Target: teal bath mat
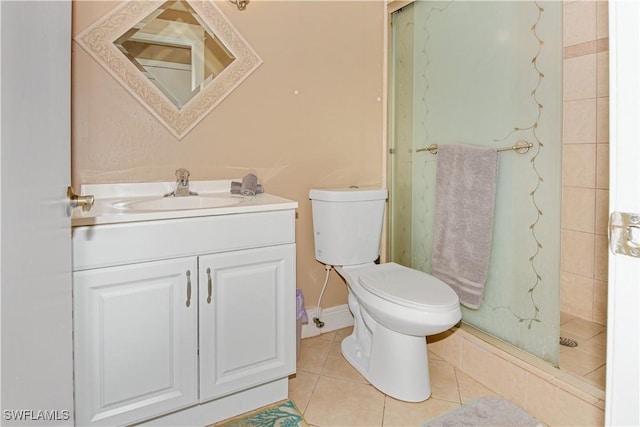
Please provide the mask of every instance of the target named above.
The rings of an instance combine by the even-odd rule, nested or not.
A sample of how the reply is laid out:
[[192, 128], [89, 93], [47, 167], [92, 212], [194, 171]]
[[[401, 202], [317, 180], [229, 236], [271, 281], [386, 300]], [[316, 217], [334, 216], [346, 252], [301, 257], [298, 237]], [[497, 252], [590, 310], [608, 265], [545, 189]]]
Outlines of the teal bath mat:
[[215, 427], [309, 427], [291, 400], [287, 400], [267, 407], [262, 408], [256, 411], [246, 414], [215, 424]]

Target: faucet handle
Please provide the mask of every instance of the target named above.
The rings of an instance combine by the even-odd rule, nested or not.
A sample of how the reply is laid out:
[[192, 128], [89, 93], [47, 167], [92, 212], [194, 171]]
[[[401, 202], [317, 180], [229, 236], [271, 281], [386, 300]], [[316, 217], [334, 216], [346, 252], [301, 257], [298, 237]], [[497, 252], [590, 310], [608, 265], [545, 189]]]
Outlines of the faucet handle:
[[183, 168], [178, 168], [175, 172], [176, 177], [178, 181], [184, 182], [188, 182], [188, 179], [190, 175], [190, 173], [187, 169]]

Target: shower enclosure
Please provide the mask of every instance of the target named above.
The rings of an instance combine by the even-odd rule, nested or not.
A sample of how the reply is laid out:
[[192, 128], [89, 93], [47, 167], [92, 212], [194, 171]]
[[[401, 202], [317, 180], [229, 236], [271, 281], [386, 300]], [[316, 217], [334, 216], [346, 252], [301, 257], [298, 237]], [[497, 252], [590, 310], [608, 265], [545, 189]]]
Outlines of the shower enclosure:
[[425, 1], [413, 2], [392, 14], [390, 36], [390, 109], [389, 166], [390, 188], [390, 260], [427, 272], [430, 271], [435, 178], [438, 155], [420, 149], [433, 144], [462, 144], [502, 148], [525, 142], [533, 145], [526, 154], [508, 150], [499, 153], [498, 179], [490, 266], [482, 305], [477, 311], [463, 307], [463, 321], [558, 366], [561, 196], [562, 78], [562, 3], [553, 1]]

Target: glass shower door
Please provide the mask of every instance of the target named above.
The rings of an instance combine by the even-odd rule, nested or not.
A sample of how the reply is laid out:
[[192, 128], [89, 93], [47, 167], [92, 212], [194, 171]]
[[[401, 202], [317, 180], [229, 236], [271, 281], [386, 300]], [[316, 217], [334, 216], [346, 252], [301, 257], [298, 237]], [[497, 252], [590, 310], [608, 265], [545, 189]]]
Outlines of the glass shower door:
[[509, 150], [499, 154], [498, 178], [490, 265], [482, 306], [476, 310], [463, 307], [463, 321], [557, 365], [558, 359], [561, 183], [562, 43], [562, 3], [551, 1], [417, 1], [392, 14], [390, 74], [390, 258], [394, 261], [429, 273], [432, 248], [435, 178], [438, 157], [426, 151], [415, 151], [431, 144], [461, 144], [492, 147], [512, 146], [523, 140], [534, 145], [525, 155]]

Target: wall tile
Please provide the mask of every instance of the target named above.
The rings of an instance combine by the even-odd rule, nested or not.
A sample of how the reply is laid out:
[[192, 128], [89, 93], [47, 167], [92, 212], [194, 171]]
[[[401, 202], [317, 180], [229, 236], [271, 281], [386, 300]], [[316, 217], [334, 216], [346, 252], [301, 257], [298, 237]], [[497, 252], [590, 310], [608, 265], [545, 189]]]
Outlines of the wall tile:
[[595, 171], [596, 163], [596, 144], [567, 144], [563, 146], [563, 157], [562, 184], [564, 187], [569, 186], [587, 188], [595, 188], [596, 180], [596, 175]]
[[566, 426], [600, 426], [604, 425], [604, 411], [566, 391], [556, 387], [554, 395], [554, 405], [555, 413], [552, 419], [557, 421], [551, 425]]
[[609, 97], [609, 54], [608, 50], [603, 52], [598, 52], [596, 56], [597, 60], [596, 71], [597, 76], [596, 79], [597, 83], [596, 90], [596, 96], [601, 97]]
[[563, 97], [564, 101], [593, 98], [596, 96], [596, 83], [597, 79], [596, 72], [596, 53], [563, 60]]
[[563, 30], [564, 46], [568, 46], [579, 43], [596, 39], [597, 29], [596, 24], [597, 22], [596, 1], [580, 1], [564, 5], [563, 24]]
[[579, 275], [585, 277], [592, 278], [594, 270], [594, 234], [580, 232], [569, 230], [562, 230], [561, 270]]
[[564, 187], [562, 195], [562, 228], [578, 231], [589, 232], [594, 232], [595, 222], [595, 189], [571, 187]]
[[564, 47], [563, 52], [563, 57], [565, 60], [568, 59], [597, 53], [598, 47], [598, 42], [595, 40], [591, 41]]
[[606, 282], [608, 279], [608, 259], [609, 251], [608, 236], [604, 235], [596, 235], [594, 239], [595, 249], [594, 279]]
[[591, 319], [593, 314], [593, 287], [594, 289], [593, 279], [564, 271], [561, 271], [561, 284], [560, 301], [563, 312], [585, 319]]
[[598, 39], [610, 36], [609, 35], [608, 14], [608, 1], [603, 1], [601, 0], [596, 2], [596, 36]]
[[609, 144], [597, 144], [596, 151], [596, 188], [606, 190], [608, 190], [609, 186]]
[[526, 404], [526, 388], [522, 387], [526, 379], [526, 373], [523, 369], [496, 355], [479, 347], [479, 346], [464, 339], [462, 348], [463, 352], [463, 370], [488, 388], [495, 391], [503, 396], [509, 396], [509, 400], [522, 407]]
[[609, 190], [598, 189], [595, 193], [595, 233], [598, 235], [602, 235], [607, 236], [608, 234], [609, 202]]
[[606, 97], [597, 98], [596, 103], [596, 112], [597, 116], [596, 129], [596, 141], [600, 143], [609, 143], [609, 96]]
[[604, 281], [600, 281], [596, 280], [594, 283], [594, 293], [593, 314], [592, 321], [602, 324], [607, 324], [608, 291], [608, 284]]
[[555, 426], [593, 426], [604, 425], [604, 412], [603, 410], [552, 384], [548, 383], [542, 379], [530, 373], [527, 377], [527, 406], [524, 408], [535, 417], [544, 420], [548, 425]]
[[[606, 318], [606, 292], [601, 288], [606, 287], [608, 258], [606, 244], [608, 213], [609, 163], [609, 55], [608, 0], [565, 1], [563, 3], [563, 43], [564, 49], [563, 104], [563, 156], [562, 173], [563, 183], [562, 264], [561, 291], [561, 311], [573, 313], [579, 317], [604, 322]], [[595, 189], [595, 199], [593, 212], [594, 230], [587, 230], [592, 217], [576, 208], [576, 204], [584, 203], [591, 207], [588, 189]]]
[[597, 107], [597, 103], [595, 98], [590, 99], [570, 101], [563, 102], [563, 143], [596, 143], [597, 127], [596, 129]]
[[555, 416], [554, 411], [555, 402], [554, 397], [556, 386], [533, 374], [527, 374], [527, 393], [525, 410], [539, 420], [545, 420], [545, 424], [552, 425], [550, 422]]

